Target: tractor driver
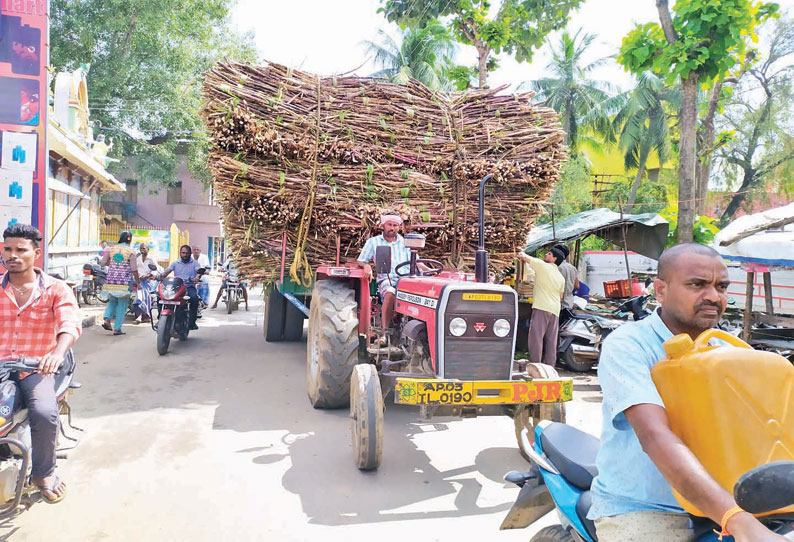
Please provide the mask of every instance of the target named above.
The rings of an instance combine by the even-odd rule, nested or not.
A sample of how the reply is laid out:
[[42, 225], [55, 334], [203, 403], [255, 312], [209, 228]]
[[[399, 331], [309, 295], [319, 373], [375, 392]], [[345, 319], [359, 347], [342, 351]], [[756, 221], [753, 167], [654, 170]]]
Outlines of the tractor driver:
[[368, 281], [372, 280], [373, 272], [369, 262], [374, 261], [377, 246], [391, 246], [391, 269], [389, 274], [379, 274], [377, 278], [378, 292], [382, 302], [381, 315], [384, 329], [388, 328], [392, 321], [394, 309], [396, 292], [395, 287], [397, 276], [394, 272], [396, 265], [410, 260], [411, 252], [405, 245], [403, 237], [398, 233], [403, 224], [402, 218], [397, 214], [385, 214], [381, 216], [380, 225], [383, 230], [381, 234], [367, 240], [357, 261], [360, 267], [364, 268], [364, 276]]

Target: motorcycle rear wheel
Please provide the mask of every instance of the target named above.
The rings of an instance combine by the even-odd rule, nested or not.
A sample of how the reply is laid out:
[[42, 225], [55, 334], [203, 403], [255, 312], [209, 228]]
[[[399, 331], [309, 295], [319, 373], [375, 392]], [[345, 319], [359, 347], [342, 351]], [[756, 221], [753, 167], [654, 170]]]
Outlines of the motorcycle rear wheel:
[[86, 305], [91, 305], [92, 303], [92, 297], [94, 297], [94, 293], [86, 289], [83, 289], [81, 293], [83, 302]]
[[575, 541], [571, 534], [560, 525], [551, 525], [543, 528], [530, 539], [530, 542], [575, 542]]
[[167, 353], [170, 343], [173, 320], [173, 316], [168, 315], [162, 318], [158, 321], [157, 330], [157, 350], [159, 355], [164, 355]]
[[577, 358], [572, 345], [569, 345], [563, 353], [562, 357], [564, 362], [571, 370], [584, 373], [590, 371], [597, 361], [598, 360], [581, 359]]

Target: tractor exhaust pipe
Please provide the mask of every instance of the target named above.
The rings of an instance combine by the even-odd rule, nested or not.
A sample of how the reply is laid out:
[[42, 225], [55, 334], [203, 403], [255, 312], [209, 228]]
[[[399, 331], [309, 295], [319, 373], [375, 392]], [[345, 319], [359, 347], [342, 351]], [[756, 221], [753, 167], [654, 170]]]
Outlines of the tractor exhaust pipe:
[[487, 174], [481, 181], [479, 189], [478, 220], [479, 218], [479, 231], [478, 248], [475, 254], [475, 281], [485, 283], [488, 279], [488, 254], [485, 249], [484, 238], [484, 210], [485, 184], [492, 178], [492, 174]]

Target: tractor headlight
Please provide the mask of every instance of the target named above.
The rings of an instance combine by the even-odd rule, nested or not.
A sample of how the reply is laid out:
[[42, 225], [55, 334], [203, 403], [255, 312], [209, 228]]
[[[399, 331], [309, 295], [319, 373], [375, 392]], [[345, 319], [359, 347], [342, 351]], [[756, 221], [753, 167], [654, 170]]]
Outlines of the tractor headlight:
[[449, 331], [453, 336], [460, 337], [465, 333], [467, 329], [467, 323], [463, 318], [457, 317], [450, 321], [449, 327]]
[[499, 337], [505, 337], [509, 334], [511, 329], [510, 322], [505, 319], [499, 319], [495, 321], [493, 329], [495, 335]]

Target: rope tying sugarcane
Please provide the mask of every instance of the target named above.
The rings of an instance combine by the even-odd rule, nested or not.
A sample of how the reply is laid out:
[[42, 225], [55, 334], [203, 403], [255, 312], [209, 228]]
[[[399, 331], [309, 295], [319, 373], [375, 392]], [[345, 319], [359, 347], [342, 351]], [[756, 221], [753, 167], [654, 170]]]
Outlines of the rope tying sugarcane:
[[294, 259], [290, 267], [290, 276], [293, 281], [307, 287], [311, 286], [313, 278], [312, 270], [306, 254], [305, 249], [308, 238], [312, 212], [315, 199], [315, 192], [317, 181], [317, 171], [320, 135], [321, 105], [321, 79], [317, 75], [317, 103], [314, 147], [311, 176], [308, 189], [309, 193], [300, 222]]

